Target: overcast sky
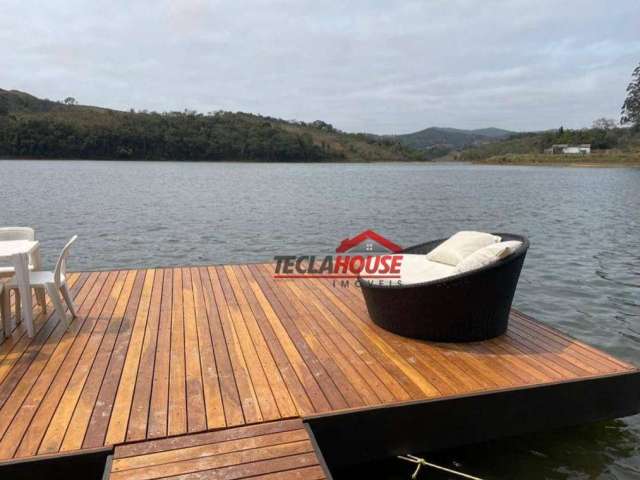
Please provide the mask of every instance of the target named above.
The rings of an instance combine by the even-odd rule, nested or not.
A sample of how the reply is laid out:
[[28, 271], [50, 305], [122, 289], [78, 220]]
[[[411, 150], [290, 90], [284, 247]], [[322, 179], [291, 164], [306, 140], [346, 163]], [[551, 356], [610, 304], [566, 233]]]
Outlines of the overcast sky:
[[617, 117], [631, 73], [640, 60], [640, 0], [500, 0], [367, 1], [353, 0], [206, 1], [202, 0], [150, 1], [60, 1], [0, 0], [0, 88], [21, 90], [53, 100], [73, 96], [83, 103], [122, 109], [179, 110], [187, 108], [205, 112], [215, 110], [247, 111], [284, 118], [311, 121], [320, 118], [344, 130], [402, 134], [434, 125], [467, 128], [492, 126], [520, 130], [589, 126], [595, 117]]

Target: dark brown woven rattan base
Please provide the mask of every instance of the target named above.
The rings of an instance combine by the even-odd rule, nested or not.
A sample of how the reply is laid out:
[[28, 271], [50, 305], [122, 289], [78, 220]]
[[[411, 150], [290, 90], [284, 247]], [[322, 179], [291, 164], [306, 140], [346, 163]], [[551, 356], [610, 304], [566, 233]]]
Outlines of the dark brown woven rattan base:
[[[513, 253], [504, 259], [476, 270], [430, 282], [408, 285], [379, 285], [360, 282], [369, 314], [375, 323], [386, 330], [406, 337], [445, 342], [464, 342], [484, 340], [503, 334], [507, 329], [510, 309], [529, 243], [525, 236], [495, 232], [503, 241], [514, 240], [522, 241], [522, 245]], [[447, 239], [440, 239], [404, 249], [403, 254], [426, 254]]]

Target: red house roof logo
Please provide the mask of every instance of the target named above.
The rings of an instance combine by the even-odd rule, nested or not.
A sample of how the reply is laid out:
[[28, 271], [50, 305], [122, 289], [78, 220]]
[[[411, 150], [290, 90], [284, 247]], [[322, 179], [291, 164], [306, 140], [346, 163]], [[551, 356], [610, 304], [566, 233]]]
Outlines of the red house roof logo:
[[344, 239], [336, 249], [336, 253], [345, 253], [363, 243], [369, 241], [369, 242], [373, 241], [387, 250], [393, 253], [397, 253], [402, 251], [402, 247], [371, 230], [366, 230], [351, 238]]

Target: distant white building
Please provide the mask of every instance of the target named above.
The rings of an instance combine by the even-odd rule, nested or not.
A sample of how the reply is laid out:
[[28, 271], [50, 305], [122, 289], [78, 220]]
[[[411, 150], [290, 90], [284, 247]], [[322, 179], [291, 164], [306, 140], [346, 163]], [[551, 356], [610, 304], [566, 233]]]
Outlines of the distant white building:
[[571, 144], [554, 144], [551, 148], [545, 149], [545, 153], [552, 154], [591, 154], [591, 145], [589, 144], [569, 145]]

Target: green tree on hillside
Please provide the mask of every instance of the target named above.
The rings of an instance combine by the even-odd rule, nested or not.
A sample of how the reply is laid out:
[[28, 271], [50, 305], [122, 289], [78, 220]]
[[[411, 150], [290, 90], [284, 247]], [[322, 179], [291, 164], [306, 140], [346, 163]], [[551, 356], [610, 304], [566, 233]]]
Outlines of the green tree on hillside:
[[627, 97], [622, 107], [621, 114], [621, 124], [632, 124], [637, 127], [640, 127], [640, 63], [635, 69], [632, 75], [632, 80], [627, 88]]
[[617, 127], [616, 126], [615, 120], [603, 117], [597, 119], [593, 121], [592, 126], [593, 129], [600, 130], [611, 130]]
[[31, 158], [133, 159], [231, 161], [237, 160], [295, 162], [340, 161], [403, 161], [421, 159], [413, 152], [392, 141], [381, 142], [374, 137], [341, 132], [325, 122], [317, 122], [313, 126], [299, 122], [289, 122], [276, 118], [237, 112], [218, 111], [208, 115], [189, 110], [160, 113], [133, 110], [126, 112], [86, 106], [69, 108], [65, 105], [79, 105], [72, 96], [57, 102], [45, 101], [22, 92], [13, 92], [0, 89], [0, 157]]
[[3, 96], [4, 97], [0, 97], [0, 116], [4, 116], [8, 115], [9, 111], [9, 109], [8, 100]]

